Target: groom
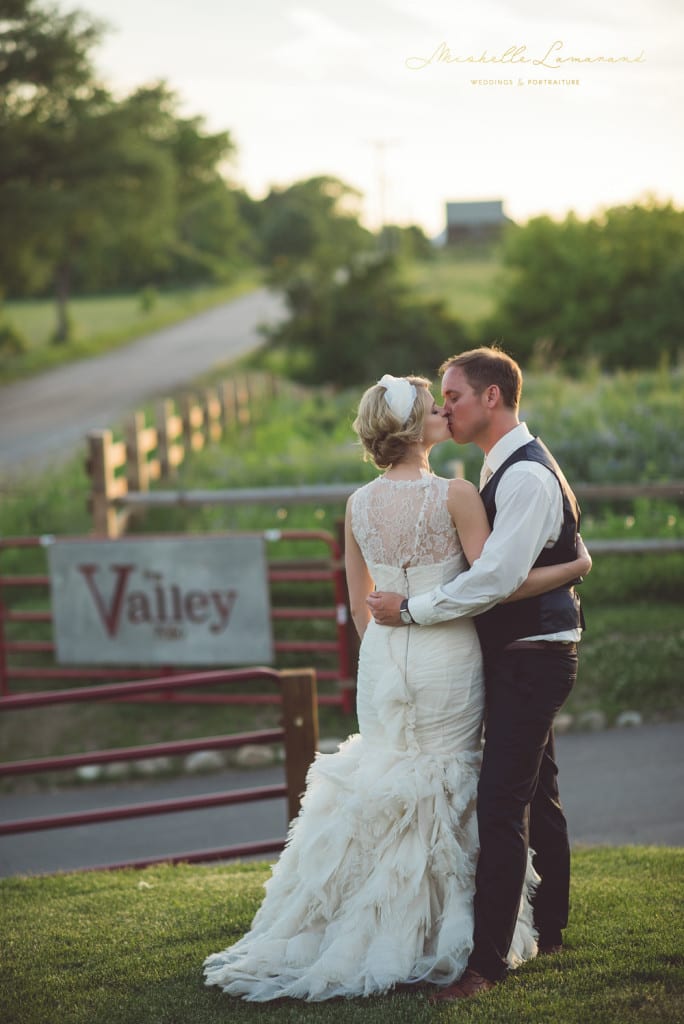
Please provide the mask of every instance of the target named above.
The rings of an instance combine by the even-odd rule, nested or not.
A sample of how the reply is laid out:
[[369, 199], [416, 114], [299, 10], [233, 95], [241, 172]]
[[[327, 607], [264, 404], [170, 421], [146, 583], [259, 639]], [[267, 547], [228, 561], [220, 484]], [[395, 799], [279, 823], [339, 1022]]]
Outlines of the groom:
[[434, 591], [404, 599], [398, 594], [375, 592], [367, 600], [374, 618], [380, 625], [427, 625], [464, 616], [474, 616], [484, 656], [486, 699], [485, 741], [477, 807], [480, 844], [474, 904], [474, 947], [462, 979], [436, 995], [437, 1001], [468, 997], [488, 990], [507, 976], [506, 958], [516, 923], [524, 881], [529, 843], [535, 852], [534, 864], [542, 879], [533, 903], [540, 953], [559, 953], [568, 914], [570, 856], [566, 822], [559, 798], [552, 722], [574, 684], [583, 619], [578, 598], [571, 584], [531, 599], [498, 605], [524, 581], [532, 567], [574, 560], [580, 515], [576, 500], [551, 452], [517, 418], [523, 376], [516, 362], [497, 348], [479, 348], [451, 358], [441, 367], [442, 389], [453, 441], [478, 444], [485, 456], [479, 487], [492, 530], [480, 557], [468, 571]]

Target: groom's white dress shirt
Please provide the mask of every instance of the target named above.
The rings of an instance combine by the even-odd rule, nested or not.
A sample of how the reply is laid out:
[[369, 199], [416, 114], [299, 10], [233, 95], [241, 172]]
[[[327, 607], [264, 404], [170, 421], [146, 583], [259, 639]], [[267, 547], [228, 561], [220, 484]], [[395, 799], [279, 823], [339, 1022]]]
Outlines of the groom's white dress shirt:
[[[483, 548], [481, 555], [466, 572], [431, 592], [411, 597], [407, 606], [414, 620], [421, 625], [429, 625], [455, 618], [473, 616], [486, 611], [510, 595], [523, 583], [543, 548], [552, 546], [559, 537], [563, 518], [563, 503], [561, 489], [555, 476], [546, 467], [532, 461], [521, 461], [508, 468], [500, 479], [496, 493], [496, 515], [493, 529]], [[487, 455], [481, 472], [480, 489], [514, 452], [532, 440], [533, 436], [524, 423], [520, 423], [497, 442]], [[564, 640], [580, 640], [582, 631], [578, 628], [541, 636], [530, 636], [523, 639]]]

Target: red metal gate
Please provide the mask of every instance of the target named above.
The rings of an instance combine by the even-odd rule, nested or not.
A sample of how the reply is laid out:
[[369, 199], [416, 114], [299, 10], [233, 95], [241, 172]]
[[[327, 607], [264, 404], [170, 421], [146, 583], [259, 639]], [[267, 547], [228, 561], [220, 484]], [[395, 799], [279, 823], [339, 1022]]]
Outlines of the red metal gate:
[[[20, 710], [76, 702], [139, 699], [144, 692], [149, 695], [185, 690], [189, 701], [201, 696], [200, 689], [253, 679], [276, 684], [281, 691], [274, 696], [283, 706], [283, 726], [279, 729], [83, 753], [0, 764], [0, 778], [69, 769], [82, 765], [129, 761], [161, 755], [185, 754], [195, 750], [226, 749], [244, 744], [284, 742], [286, 784], [138, 804], [37, 818], [26, 818], [0, 823], [0, 836], [91, 824], [284, 797], [288, 798], [288, 816], [290, 820], [298, 814], [300, 797], [305, 787], [306, 772], [315, 755], [318, 737], [315, 671], [310, 669], [279, 672], [259, 668], [250, 670], [191, 673], [171, 679], [167, 678], [0, 697], [0, 712], [7, 713]], [[284, 839], [279, 838], [252, 843], [99, 866], [103, 868], [142, 867], [161, 862], [205, 862], [277, 851], [283, 848]]]
[[[294, 667], [303, 664], [315, 666], [319, 680], [337, 682], [337, 692], [319, 694], [319, 704], [339, 705], [347, 714], [353, 710], [353, 650], [342, 551], [334, 535], [326, 531], [270, 530], [241, 536], [259, 536], [265, 538], [269, 557], [268, 570], [277, 667]], [[52, 619], [49, 597], [46, 550], [56, 537], [0, 538], [0, 696], [16, 693], [16, 684], [63, 680], [94, 682], [178, 675], [177, 668], [143, 669], [63, 666], [54, 663], [54, 646], [49, 629]], [[271, 703], [277, 699], [273, 694], [204, 694], [200, 696], [204, 703]], [[279, 542], [290, 542], [290, 547], [322, 545], [324, 557], [274, 558]], [[125, 699], [187, 701], [187, 696], [170, 688]], [[297, 600], [307, 600], [307, 589], [313, 595], [306, 606], [283, 600], [282, 585], [297, 592]], [[310, 628], [310, 635], [290, 637], [287, 629], [299, 626], [298, 632]], [[7, 559], [14, 563], [6, 570]]]

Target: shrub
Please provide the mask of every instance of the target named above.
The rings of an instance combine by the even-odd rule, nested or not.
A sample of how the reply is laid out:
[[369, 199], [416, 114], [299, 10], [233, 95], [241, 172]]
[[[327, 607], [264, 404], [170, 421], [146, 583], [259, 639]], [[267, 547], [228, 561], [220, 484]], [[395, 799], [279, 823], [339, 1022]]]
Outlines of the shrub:
[[139, 306], [141, 310], [146, 313], [151, 312], [156, 305], [159, 297], [156, 289], [151, 286], [147, 286], [139, 292]]
[[29, 346], [25, 337], [8, 319], [4, 318], [0, 323], [0, 356], [5, 357], [10, 357], [19, 355], [26, 351]]

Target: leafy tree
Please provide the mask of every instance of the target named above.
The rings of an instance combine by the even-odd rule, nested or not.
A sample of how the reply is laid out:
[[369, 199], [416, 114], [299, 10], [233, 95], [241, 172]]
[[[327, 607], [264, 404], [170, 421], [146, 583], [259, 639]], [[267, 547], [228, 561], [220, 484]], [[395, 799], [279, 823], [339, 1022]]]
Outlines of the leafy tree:
[[290, 320], [265, 332], [272, 350], [285, 353], [287, 373], [303, 381], [343, 386], [362, 383], [389, 370], [394, 373], [431, 372], [465, 341], [462, 326], [447, 315], [442, 303], [416, 301], [408, 285], [402, 281], [396, 267], [401, 258], [421, 258], [431, 246], [419, 228], [390, 227], [379, 240], [360, 225], [357, 212], [358, 192], [334, 177], [315, 177], [281, 190], [272, 190], [252, 219], [261, 241], [261, 257], [269, 268], [271, 281], [283, 289], [290, 312]]
[[385, 225], [380, 232], [378, 241], [381, 251], [387, 253], [400, 260], [430, 260], [435, 258], [435, 250], [430, 240], [425, 234], [422, 228], [416, 225], [403, 226], [393, 225]]
[[684, 211], [676, 210], [671, 203], [659, 205], [653, 202], [645, 206], [619, 207], [608, 210], [600, 233], [598, 251], [603, 270], [602, 285], [604, 292], [603, 321], [600, 329], [591, 333], [588, 345], [598, 347], [604, 365], [630, 367], [648, 366], [663, 358], [673, 362], [684, 349]]
[[582, 221], [572, 214], [559, 224], [547, 217], [536, 217], [523, 227], [509, 230], [504, 244], [504, 264], [509, 272], [494, 317], [482, 327], [484, 337], [498, 336], [518, 359], [579, 365], [588, 358], [597, 358], [606, 368], [649, 366], [661, 358], [674, 359], [684, 346], [684, 333], [681, 326], [684, 309], [684, 214], [669, 203], [660, 205], [653, 201], [643, 205], [610, 208], [600, 217]]
[[243, 188], [237, 187], [231, 190], [231, 195], [236, 207], [238, 219], [242, 227], [242, 233], [239, 240], [240, 249], [245, 259], [251, 262], [262, 262], [261, 238], [260, 237], [264, 219], [263, 210], [264, 202], [253, 198]]
[[149, 108], [149, 117], [137, 126], [139, 134], [173, 170], [167, 204], [158, 211], [164, 218], [158, 225], [148, 225], [144, 218], [131, 220], [124, 232], [115, 232], [98, 247], [97, 266], [91, 260], [84, 269], [82, 280], [86, 286], [178, 282], [188, 282], [228, 276], [243, 259], [247, 244], [247, 230], [241, 220], [238, 205], [232, 191], [219, 172], [219, 164], [235, 150], [228, 132], [206, 134], [202, 118], [181, 119], [176, 116], [177, 97], [163, 84], [138, 90], [132, 98], [145, 110]]
[[172, 247], [173, 255], [172, 275], [179, 280], [225, 276], [239, 263], [247, 246], [247, 230], [241, 221], [237, 200], [219, 170], [220, 164], [235, 152], [229, 132], [206, 134], [201, 117], [185, 120], [176, 120], [169, 144], [177, 174], [175, 240]]
[[141, 88], [118, 100], [97, 82], [89, 53], [104, 27], [80, 12], [65, 15], [35, 0], [8, 0], [0, 26], [0, 214], [5, 242], [0, 251], [0, 278], [5, 289], [16, 294], [42, 292], [52, 284], [59, 308], [55, 340], [67, 339], [70, 327], [66, 304], [74, 285], [82, 289], [173, 279], [185, 280], [225, 275], [238, 260], [246, 244], [237, 203], [217, 167], [234, 149], [228, 132], [206, 134], [200, 118], [178, 118], [176, 97], [163, 82]]
[[0, 28], [0, 113], [4, 125], [9, 113], [21, 114], [40, 109], [44, 114], [59, 106], [64, 95], [71, 94], [92, 81], [93, 73], [90, 51], [100, 38], [105, 25], [80, 11], [63, 14], [53, 5], [42, 4], [37, 0], [3, 0]]
[[100, 37], [102, 26], [82, 13], [61, 14], [53, 7], [40, 6], [35, 0], [6, 0], [0, 25], [0, 215], [5, 243], [0, 251], [0, 271], [5, 290], [20, 291], [25, 283], [30, 290], [40, 287], [45, 283], [46, 268], [38, 247], [29, 242], [40, 228], [43, 213], [41, 196], [33, 193], [34, 178], [45, 173], [41, 165], [50, 149], [50, 119], [64, 108], [65, 97], [76, 96], [81, 89], [90, 87], [93, 77], [90, 50]]
[[338, 179], [327, 175], [297, 182], [283, 190], [272, 190], [261, 204], [260, 246], [263, 261], [270, 269], [272, 279], [279, 284], [286, 282], [291, 275], [300, 273], [303, 268], [331, 273], [340, 267], [347, 266], [362, 251], [372, 251], [375, 247], [373, 236], [360, 225], [357, 214], [358, 192]]
[[270, 347], [286, 351], [291, 374], [304, 382], [339, 386], [358, 385], [389, 372], [399, 375], [414, 372], [431, 374], [448, 355], [468, 345], [462, 325], [448, 316], [442, 303], [417, 302], [399, 276], [393, 259], [359, 260], [348, 269], [333, 276], [303, 275], [290, 281], [286, 288], [286, 297], [291, 313], [290, 321], [268, 331]]
[[33, 270], [34, 282], [41, 284], [53, 279], [58, 308], [57, 341], [65, 340], [69, 334], [67, 306], [77, 266], [86, 264], [115, 239], [132, 241], [144, 247], [154, 237], [156, 246], [169, 230], [172, 210], [174, 169], [171, 161], [149, 137], [157, 120], [155, 108], [138, 94], [118, 103], [105, 90], [95, 87], [65, 98], [61, 106], [45, 122], [33, 111], [22, 119], [23, 146], [2, 160], [9, 175], [2, 197], [14, 203], [3, 211], [13, 227], [12, 233]]
[[173, 169], [171, 162], [151, 139], [160, 109], [143, 90], [120, 103], [96, 83], [88, 52], [101, 33], [101, 27], [80, 12], [62, 16], [52, 7], [41, 7], [33, 0], [12, 0], [9, 19], [2, 23], [0, 67], [4, 88], [0, 117], [0, 130], [4, 143], [0, 157], [0, 215], [12, 245], [4, 245], [0, 254], [0, 272], [7, 285], [23, 284], [34, 290], [53, 282], [59, 312], [55, 340], [65, 340], [70, 332], [67, 303], [77, 265], [88, 262], [113, 235], [133, 234], [138, 242], [152, 232], [163, 232], [169, 214]]

